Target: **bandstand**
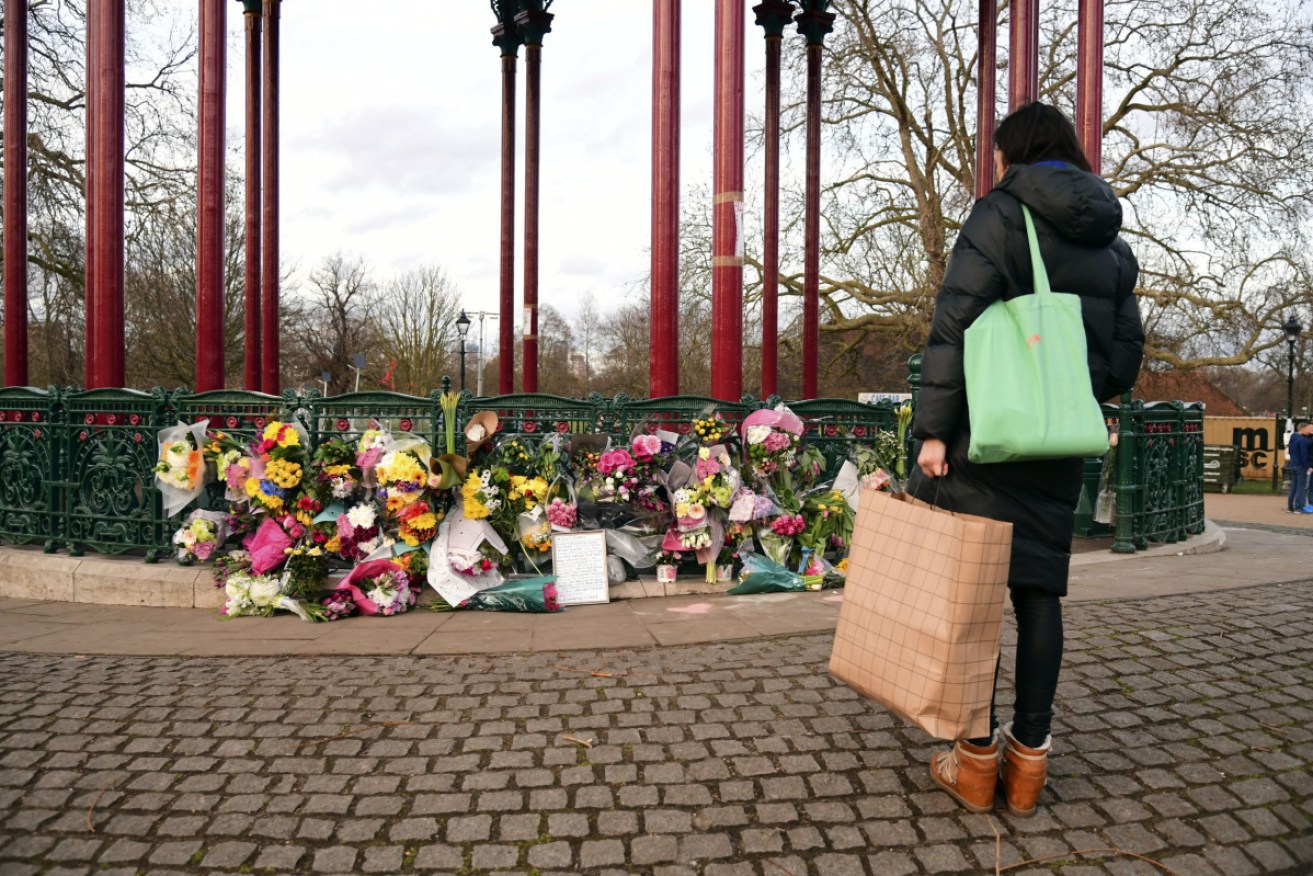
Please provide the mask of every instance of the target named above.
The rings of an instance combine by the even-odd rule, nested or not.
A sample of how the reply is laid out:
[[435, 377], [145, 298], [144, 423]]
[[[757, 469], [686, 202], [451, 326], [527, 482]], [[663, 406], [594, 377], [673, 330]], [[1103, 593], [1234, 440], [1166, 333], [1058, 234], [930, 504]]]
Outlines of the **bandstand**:
[[[766, 57], [764, 194], [762, 396], [776, 393], [778, 368], [780, 46], [785, 39], [802, 39], [806, 46], [806, 180], [802, 376], [803, 398], [818, 397], [821, 113], [824, 40], [835, 24], [830, 0], [713, 0], [712, 5], [690, 4], [691, 14], [705, 15], [715, 30], [713, 182], [711, 393], [717, 400], [738, 401], [743, 391], [743, 252], [745, 60], [749, 10], [762, 30]], [[539, 140], [541, 60], [544, 42], [555, 22], [554, 0], [490, 0], [492, 45], [501, 56], [500, 349], [515, 349], [514, 326], [523, 324], [521, 392], [537, 392]], [[123, 387], [125, 371], [124, 262], [124, 202], [125, 0], [98, 0], [87, 5], [86, 389]], [[274, 395], [280, 394], [279, 257], [279, 76], [281, 0], [239, 0], [244, 24], [245, 168], [244, 369], [242, 387]], [[651, 0], [652, 122], [650, 321], [650, 397], [678, 396], [680, 47], [684, 0]], [[198, 225], [196, 260], [197, 358], [194, 389], [202, 393], [230, 385], [223, 364], [224, 265], [223, 252], [226, 36], [230, 0], [199, 0]], [[5, 0], [4, 274], [5, 385], [28, 385], [27, 166], [28, 0]], [[1100, 166], [1103, 0], [1079, 0], [1076, 124], [1092, 166]], [[998, 0], [979, 0], [976, 198], [992, 185], [992, 136], [996, 111]], [[1009, 18], [1007, 108], [1031, 103], [1038, 93], [1039, 0], [1016, 0]], [[525, 49], [524, 220], [520, 309], [516, 313], [516, 89], [520, 47]], [[498, 387], [501, 394], [514, 392], [514, 356], [501, 356]], [[632, 3], [636, 20], [647, 14], [646, 4]]]

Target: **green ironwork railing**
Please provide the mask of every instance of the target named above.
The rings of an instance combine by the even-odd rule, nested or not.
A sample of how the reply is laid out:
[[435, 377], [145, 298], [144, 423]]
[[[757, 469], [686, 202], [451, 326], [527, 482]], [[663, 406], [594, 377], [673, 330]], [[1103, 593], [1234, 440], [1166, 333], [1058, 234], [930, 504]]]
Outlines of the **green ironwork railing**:
[[[439, 449], [444, 431], [440, 395], [451, 386], [448, 380], [426, 398], [387, 392], [359, 392], [324, 398], [317, 393], [273, 395], [233, 390], [201, 393], [107, 389], [96, 390], [0, 388], [0, 542], [43, 545], [48, 552], [63, 547], [76, 556], [88, 550], [109, 554], [142, 553], [151, 562], [169, 554], [176, 521], [166, 520], [152, 470], [158, 457], [157, 432], [179, 421], [189, 424], [203, 421], [242, 440], [252, 439], [272, 420], [296, 421], [305, 427], [311, 451], [327, 438], [354, 438], [369, 428], [387, 428], [398, 434], [414, 434]], [[1116, 551], [1135, 550], [1152, 541], [1175, 542], [1203, 529], [1202, 404], [1124, 402], [1104, 409], [1120, 431]], [[693, 419], [711, 407], [735, 425], [752, 411], [777, 405], [779, 398], [760, 400], [747, 396], [731, 404], [700, 396], [641, 399], [520, 394], [478, 398], [462, 392], [456, 415], [458, 443], [463, 444], [463, 423], [478, 410], [494, 410], [504, 432], [526, 434], [605, 432], [623, 440], [640, 430], [687, 432]], [[807, 440], [818, 447], [831, 466], [837, 465], [853, 442], [873, 441], [878, 433], [896, 430], [896, 405], [886, 401], [871, 405], [844, 399], [817, 399], [788, 403], [807, 425]], [[223, 484], [211, 484], [201, 501], [204, 507], [220, 510], [225, 505]], [[909, 380], [914, 396], [919, 388], [919, 357], [912, 357]]]

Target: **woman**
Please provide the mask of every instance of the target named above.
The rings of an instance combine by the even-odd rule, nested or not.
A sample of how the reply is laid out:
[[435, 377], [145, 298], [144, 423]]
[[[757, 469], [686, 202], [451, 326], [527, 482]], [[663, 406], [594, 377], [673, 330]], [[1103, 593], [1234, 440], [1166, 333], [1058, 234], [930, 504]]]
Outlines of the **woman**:
[[1142, 360], [1143, 330], [1134, 292], [1139, 267], [1128, 245], [1118, 237], [1123, 212], [1111, 187], [1091, 171], [1071, 123], [1057, 109], [1038, 102], [1016, 110], [999, 125], [994, 138], [997, 186], [974, 206], [956, 242], [938, 297], [922, 368], [922, 381], [913, 428], [920, 447], [908, 490], [918, 498], [950, 510], [1013, 522], [1013, 542], [1008, 584], [1017, 622], [1016, 699], [1012, 721], [1000, 729], [991, 706], [991, 737], [958, 741], [952, 750], [935, 756], [930, 766], [934, 780], [973, 812], [989, 811], [999, 780], [1003, 781], [1009, 811], [1022, 817], [1032, 815], [1046, 779], [1052, 709], [1064, 646], [1060, 598], [1066, 594], [1075, 511], [1082, 483], [1081, 458], [975, 465], [968, 460], [969, 424], [963, 365], [963, 333], [992, 302], [1032, 293], [1032, 271], [1021, 204], [1030, 209], [1052, 289], [1080, 295], [1092, 391], [1104, 401], [1132, 388]]

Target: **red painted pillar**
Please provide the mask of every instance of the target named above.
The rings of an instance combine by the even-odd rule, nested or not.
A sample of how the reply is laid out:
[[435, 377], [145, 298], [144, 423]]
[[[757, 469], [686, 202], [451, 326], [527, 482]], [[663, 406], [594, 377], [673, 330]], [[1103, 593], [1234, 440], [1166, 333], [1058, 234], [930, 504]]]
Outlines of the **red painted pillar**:
[[738, 401], [742, 394], [742, 336], [744, 101], [745, 8], [742, 0], [715, 0], [715, 83], [713, 155], [712, 334], [711, 367], [712, 395], [721, 400]]
[[198, 393], [224, 387], [224, 221], [226, 33], [226, 0], [200, 0], [199, 34], [198, 227], [196, 280], [197, 294], [197, 354], [195, 388]]
[[650, 308], [650, 348], [649, 393], [651, 397], [675, 396], [679, 391], [679, 202], [681, 0], [653, 0], [652, 184]]
[[244, 254], [244, 385], [247, 390], [260, 391], [262, 387], [261, 360], [262, 329], [261, 286], [261, 88], [262, 0], [242, 0], [244, 9], [245, 53], [245, 199], [244, 223], [245, 231]]
[[766, 56], [765, 77], [764, 160], [763, 265], [761, 364], [762, 370], [760, 396], [764, 399], [778, 392], [778, 294], [779, 272], [779, 168], [780, 146], [780, 73], [783, 30], [792, 18], [795, 7], [787, 0], [766, 0], [754, 8], [756, 23], [765, 29]]
[[514, 239], [515, 193], [515, 98], [518, 49], [522, 41], [514, 20], [515, 4], [512, 0], [495, 0], [493, 7], [500, 21], [492, 30], [493, 44], [501, 50], [502, 80], [501, 197], [500, 236], [499, 355], [499, 394], [514, 393]]
[[803, 10], [797, 17], [799, 31], [807, 38], [806, 180], [804, 225], [805, 236], [803, 331], [803, 365], [802, 398], [816, 398], [819, 393], [819, 269], [820, 251], [820, 166], [823, 39], [832, 30], [835, 14], [827, 12], [828, 0], [803, 0]]
[[1103, 56], [1104, 0], [1079, 0], [1076, 129], [1088, 161], [1094, 173], [1101, 173]]
[[977, 140], [974, 196], [978, 199], [982, 198], [992, 190], [994, 183], [993, 141], [996, 122], [997, 21], [997, 0], [979, 0], [978, 49]]
[[92, 161], [95, 121], [95, 107], [90, 98], [92, 75], [96, 67], [96, 41], [88, 18], [85, 41], [86, 51], [85, 69], [87, 73], [87, 97], [85, 110], [84, 141], [85, 154], [84, 197], [86, 218], [84, 279], [85, 385], [89, 387], [97, 385], [95, 379], [97, 358], [95, 354], [95, 335], [96, 313], [92, 279], [96, 274], [97, 252], [95, 244], [98, 213], [94, 195], [96, 168]]
[[124, 306], [124, 204], [125, 0], [103, 0], [88, 6], [88, 41], [96, 44], [90, 51], [95, 66], [88, 73], [88, 102], [92, 124], [88, 162], [93, 174], [88, 209], [88, 231], [95, 264], [89, 274], [94, 354], [88, 356], [87, 388], [122, 387], [125, 381]]
[[523, 320], [522, 391], [536, 393], [538, 384], [537, 339], [537, 305], [539, 258], [538, 247], [540, 128], [540, 92], [541, 46], [529, 44], [526, 48], [526, 100], [524, 259]]
[[1009, 75], [1009, 113], [1038, 99], [1038, 84], [1039, 0], [1014, 0], [1010, 18]]
[[522, 388], [524, 392], [536, 392], [538, 388], [538, 361], [539, 218], [541, 54], [543, 37], [550, 31], [553, 15], [544, 11], [541, 0], [529, 0], [527, 8], [516, 15], [515, 22], [526, 46], [526, 98], [524, 266], [524, 324], [522, 370]]
[[261, 272], [262, 392], [278, 395], [281, 391], [280, 355], [279, 176], [279, 32], [281, 0], [263, 0], [264, 49], [263, 94], [263, 199], [262, 242], [260, 254]]
[[5, 385], [24, 386], [29, 382], [28, 360], [27, 153], [28, 116], [27, 95], [28, 73], [28, 31], [27, 0], [6, 0], [5, 9], [4, 48], [5, 52], [4, 165], [4, 295]]

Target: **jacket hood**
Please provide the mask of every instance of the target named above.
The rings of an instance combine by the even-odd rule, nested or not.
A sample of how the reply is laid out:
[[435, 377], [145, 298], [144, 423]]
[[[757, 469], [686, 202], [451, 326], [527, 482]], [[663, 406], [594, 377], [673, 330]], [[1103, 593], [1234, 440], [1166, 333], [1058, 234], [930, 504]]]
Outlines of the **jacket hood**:
[[1062, 237], [1084, 246], [1105, 247], [1112, 243], [1121, 229], [1122, 209], [1110, 185], [1097, 175], [1082, 171], [1071, 165], [1013, 165], [995, 188], [1016, 198], [1053, 225]]

